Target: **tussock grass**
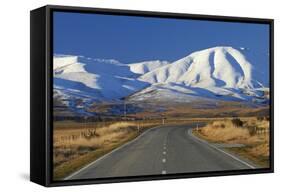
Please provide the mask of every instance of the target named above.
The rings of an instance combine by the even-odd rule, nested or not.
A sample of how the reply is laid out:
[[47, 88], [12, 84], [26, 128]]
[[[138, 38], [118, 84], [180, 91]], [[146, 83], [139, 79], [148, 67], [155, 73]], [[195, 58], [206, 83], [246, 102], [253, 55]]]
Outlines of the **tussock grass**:
[[234, 144], [244, 144], [245, 147], [235, 148], [228, 148], [238, 154], [244, 156], [258, 164], [264, 167], [268, 167], [269, 163], [269, 122], [266, 118], [259, 120], [256, 118], [242, 118], [242, 126], [238, 126], [233, 119], [217, 120], [209, 123], [205, 126], [199, 129], [195, 134], [211, 142], [219, 143]]
[[232, 122], [229, 120], [225, 120], [227, 121], [216, 121], [208, 124], [204, 127], [200, 129], [200, 133], [205, 136], [210, 140], [218, 142], [226, 142], [231, 143], [236, 142], [240, 142], [248, 139], [250, 135], [248, 130], [238, 127], [234, 126]]

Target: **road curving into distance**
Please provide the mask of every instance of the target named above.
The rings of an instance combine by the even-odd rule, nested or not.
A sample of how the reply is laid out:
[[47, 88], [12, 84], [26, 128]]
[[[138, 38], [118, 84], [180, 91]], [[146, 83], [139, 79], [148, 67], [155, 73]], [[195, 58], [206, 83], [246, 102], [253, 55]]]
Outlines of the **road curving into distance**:
[[255, 166], [250, 163], [245, 161], [210, 144], [194, 136], [190, 130], [196, 126], [194, 123], [189, 125], [165, 125], [154, 128], [148, 130], [138, 137], [130, 142], [116, 149], [65, 178], [65, 180], [101, 178], [114, 177], [152, 175], [164, 174], [185, 173], [230, 170], [249, 169], [255, 168]]

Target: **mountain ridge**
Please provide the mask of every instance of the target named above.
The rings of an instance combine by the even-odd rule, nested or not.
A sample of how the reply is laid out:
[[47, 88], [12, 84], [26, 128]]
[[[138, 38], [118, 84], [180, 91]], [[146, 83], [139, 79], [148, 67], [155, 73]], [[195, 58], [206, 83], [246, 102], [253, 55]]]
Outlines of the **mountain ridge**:
[[242, 52], [229, 46], [218, 46], [202, 50], [196, 51], [184, 57], [173, 62], [163, 61], [158, 60], [152, 61], [147, 61], [125, 64], [113, 59], [94, 59], [81, 56], [58, 55], [54, 55], [54, 88], [66, 100], [76, 99], [84, 96], [93, 102], [114, 101], [125, 99], [129, 101], [152, 100], [161, 100], [161, 98], [166, 101], [175, 99], [180, 102], [190, 102], [199, 99], [227, 100], [257, 102], [263, 102], [267, 100], [264, 90], [266, 82], [261, 82], [254, 78], [254, 68]]

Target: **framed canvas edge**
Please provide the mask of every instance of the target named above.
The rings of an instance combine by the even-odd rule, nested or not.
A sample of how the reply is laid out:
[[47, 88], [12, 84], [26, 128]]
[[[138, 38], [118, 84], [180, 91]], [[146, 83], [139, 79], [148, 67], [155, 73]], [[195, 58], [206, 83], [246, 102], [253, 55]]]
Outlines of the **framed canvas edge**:
[[[181, 13], [159, 12], [132, 10], [99, 8], [81, 7], [71, 6], [51, 5], [45, 5], [46, 13], [46, 79], [46, 115], [46, 139], [45, 144], [47, 161], [46, 168], [46, 186], [51, 187], [59, 186], [80, 185], [91, 184], [114, 183], [124, 182], [147, 181], [154, 180], [177, 179], [220, 176], [243, 175], [266, 173], [274, 173], [274, 19], [255, 18], [211, 15], [191, 14]], [[53, 43], [52, 30], [52, 11], [74, 12], [95, 13], [99, 14], [120, 15], [134, 16], [172, 18], [184, 19], [205, 20], [218, 21], [233, 22], [252, 23], [269, 24], [270, 28], [269, 32], [270, 40], [270, 91], [270, 167], [268, 168], [226, 171], [204, 172], [177, 174], [162, 175], [140, 176], [134, 176], [111, 178], [90, 179], [80, 180], [71, 180], [67, 181], [63, 180], [53, 181], [52, 150], [53, 139], [52, 134], [53, 129], [52, 124], [52, 94], [53, 90], [52, 71], [52, 56], [53, 52], [52, 47]]]

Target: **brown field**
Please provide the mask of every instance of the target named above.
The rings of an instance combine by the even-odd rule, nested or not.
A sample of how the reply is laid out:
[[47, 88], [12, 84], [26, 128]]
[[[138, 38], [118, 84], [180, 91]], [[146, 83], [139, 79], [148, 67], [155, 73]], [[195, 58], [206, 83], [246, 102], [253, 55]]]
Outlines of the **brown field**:
[[242, 144], [242, 147], [234, 147], [226, 148], [226, 150], [229, 150], [254, 162], [258, 165], [262, 167], [268, 167], [269, 165], [269, 119], [265, 118], [249, 117], [242, 118], [235, 118], [235, 120], [229, 118], [221, 120], [216, 120], [207, 124], [207, 125], [203, 127], [198, 129], [198, 131], [194, 130], [194, 134], [204, 139], [214, 143], [237, 144]]
[[[154, 111], [152, 107], [144, 112], [140, 112], [134, 115], [134, 116], [142, 118], [143, 117], [156, 117], [163, 116], [171, 118], [177, 118], [179, 117], [187, 119], [188, 118], [212, 118], [235, 117], [242, 117], [261, 116], [265, 116], [269, 114], [269, 106], [251, 106], [251, 107], [240, 102], [231, 102], [227, 101], [227, 102], [222, 101], [214, 103], [202, 102], [195, 102], [197, 101], [191, 103], [169, 104], [164, 103], [166, 110], [159, 113]], [[155, 104], [151, 104], [151, 106], [156, 105], [155, 109], [158, 105], [162, 105], [157, 103]]]

